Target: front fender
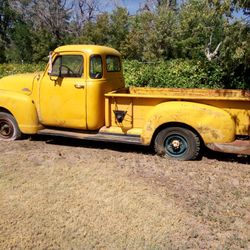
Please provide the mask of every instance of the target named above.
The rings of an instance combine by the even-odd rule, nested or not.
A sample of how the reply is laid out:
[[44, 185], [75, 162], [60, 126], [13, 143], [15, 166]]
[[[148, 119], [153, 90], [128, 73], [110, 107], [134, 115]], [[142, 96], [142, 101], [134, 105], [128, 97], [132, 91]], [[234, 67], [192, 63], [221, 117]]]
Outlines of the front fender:
[[9, 91], [1, 90], [0, 93], [0, 108], [3, 108], [8, 110], [15, 118], [22, 133], [29, 134], [33, 134], [37, 133], [39, 126], [38, 118], [36, 109], [35, 105], [30, 97], [21, 93]]
[[234, 140], [235, 136], [235, 132], [236, 126], [234, 121], [230, 114], [224, 110], [219, 108], [203, 104], [190, 102], [174, 101], [162, 103], [153, 108], [147, 117], [145, 125], [141, 136], [143, 143], [147, 145], [150, 144], [155, 131], [162, 125], [169, 123], [181, 123], [189, 126], [196, 130], [201, 137], [205, 143], [226, 142], [230, 142]]

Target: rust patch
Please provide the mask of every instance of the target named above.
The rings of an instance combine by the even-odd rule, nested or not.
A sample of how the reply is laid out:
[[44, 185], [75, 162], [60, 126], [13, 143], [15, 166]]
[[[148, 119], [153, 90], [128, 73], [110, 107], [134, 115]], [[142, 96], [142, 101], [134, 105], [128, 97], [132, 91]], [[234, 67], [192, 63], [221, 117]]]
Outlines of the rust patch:
[[198, 130], [200, 134], [209, 134], [214, 138], [217, 140], [218, 139], [223, 137], [218, 133], [218, 132], [213, 129], [206, 127], [201, 127], [203, 126], [197, 128], [197, 130]]
[[234, 140], [236, 141], [234, 141], [230, 143], [217, 143], [207, 144], [206, 146], [211, 149], [215, 151], [238, 154], [250, 155], [250, 141]]
[[149, 123], [148, 121], [146, 125], [146, 129], [149, 133], [150, 132], [153, 130], [152, 125], [150, 120]]

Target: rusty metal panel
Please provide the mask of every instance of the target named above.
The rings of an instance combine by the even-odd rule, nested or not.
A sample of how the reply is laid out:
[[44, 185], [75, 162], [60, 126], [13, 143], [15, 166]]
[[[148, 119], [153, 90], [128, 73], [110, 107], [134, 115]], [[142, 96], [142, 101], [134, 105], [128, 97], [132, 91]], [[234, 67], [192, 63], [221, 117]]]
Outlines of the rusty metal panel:
[[212, 150], [221, 152], [228, 153], [239, 154], [250, 155], [250, 141], [248, 140], [236, 140], [230, 143], [215, 143], [207, 144], [206, 146]]

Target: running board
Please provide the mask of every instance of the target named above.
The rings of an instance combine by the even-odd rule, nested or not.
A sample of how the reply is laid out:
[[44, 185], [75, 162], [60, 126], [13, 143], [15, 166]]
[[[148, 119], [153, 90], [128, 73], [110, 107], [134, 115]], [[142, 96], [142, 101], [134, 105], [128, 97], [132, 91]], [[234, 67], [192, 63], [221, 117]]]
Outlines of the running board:
[[221, 152], [228, 153], [237, 154], [250, 155], [250, 141], [248, 140], [236, 140], [230, 143], [215, 143], [207, 144], [206, 146], [212, 150]]
[[38, 134], [43, 135], [47, 135], [63, 137], [78, 139], [90, 140], [95, 141], [102, 141], [109, 142], [124, 143], [142, 145], [141, 141], [140, 136], [127, 135], [123, 135], [106, 133], [96, 133], [76, 132], [68, 131], [52, 129], [44, 129], [39, 131], [38, 130]]

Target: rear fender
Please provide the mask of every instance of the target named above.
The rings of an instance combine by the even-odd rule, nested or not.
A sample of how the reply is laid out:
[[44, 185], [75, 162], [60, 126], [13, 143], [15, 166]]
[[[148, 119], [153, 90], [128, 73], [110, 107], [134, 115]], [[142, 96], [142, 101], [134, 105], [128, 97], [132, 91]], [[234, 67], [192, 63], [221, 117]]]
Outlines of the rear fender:
[[150, 144], [154, 134], [160, 126], [165, 125], [167, 126], [168, 123], [181, 123], [193, 128], [200, 136], [203, 140], [204, 143], [226, 142], [230, 142], [234, 140], [235, 136], [235, 131], [236, 127], [233, 119], [229, 113], [222, 109], [207, 105], [198, 103], [177, 101], [172, 101], [159, 104], [152, 109], [148, 116], [141, 136], [143, 144], [148, 145]]
[[4, 110], [8, 110], [15, 118], [22, 133], [27, 134], [33, 134], [37, 133], [39, 127], [39, 123], [36, 109], [35, 105], [30, 97], [30, 96], [25, 95], [17, 92], [13, 92], [2, 90], [0, 92], [0, 109], [3, 108]]

